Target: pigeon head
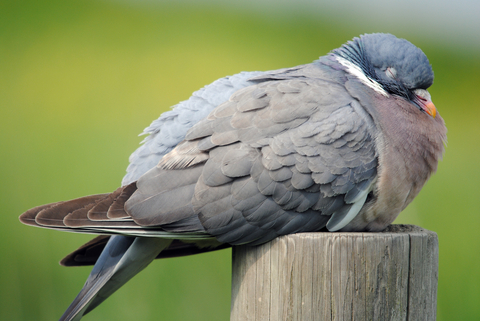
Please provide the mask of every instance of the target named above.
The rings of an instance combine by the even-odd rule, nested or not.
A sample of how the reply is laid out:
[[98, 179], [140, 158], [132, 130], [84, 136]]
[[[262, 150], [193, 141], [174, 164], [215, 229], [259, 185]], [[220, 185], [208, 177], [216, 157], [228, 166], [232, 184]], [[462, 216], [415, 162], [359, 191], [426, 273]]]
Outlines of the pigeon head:
[[349, 72], [355, 75], [368, 86], [385, 95], [391, 94], [399, 96], [411, 101], [420, 109], [435, 117], [436, 111], [434, 106], [426, 89], [432, 85], [434, 77], [432, 69], [427, 57], [420, 49], [405, 39], [400, 39], [390, 34], [375, 33], [363, 35], [348, 42], [341, 47], [333, 51], [334, 56], [339, 57], [338, 61], [347, 68]]

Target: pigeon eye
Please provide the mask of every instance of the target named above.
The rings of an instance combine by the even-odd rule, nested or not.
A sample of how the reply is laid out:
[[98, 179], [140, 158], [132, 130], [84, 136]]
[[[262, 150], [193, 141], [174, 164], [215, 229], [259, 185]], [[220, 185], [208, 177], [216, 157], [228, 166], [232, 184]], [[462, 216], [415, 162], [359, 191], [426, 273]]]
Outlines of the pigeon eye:
[[387, 76], [388, 77], [392, 79], [395, 79], [397, 75], [397, 73], [396, 69], [392, 67], [388, 67], [385, 72]]

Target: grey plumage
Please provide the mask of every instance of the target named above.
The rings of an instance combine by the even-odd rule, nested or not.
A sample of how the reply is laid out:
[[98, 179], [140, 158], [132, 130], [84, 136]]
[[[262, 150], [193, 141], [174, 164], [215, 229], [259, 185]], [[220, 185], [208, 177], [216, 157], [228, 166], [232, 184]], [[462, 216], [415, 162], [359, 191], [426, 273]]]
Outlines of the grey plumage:
[[183, 140], [187, 130], [199, 121], [207, 116], [212, 110], [225, 101], [235, 92], [240, 89], [249, 85], [254, 84], [248, 80], [257, 75], [262, 74], [262, 72], [243, 72], [236, 75], [219, 79], [207, 86], [193, 93], [189, 99], [178, 104], [170, 111], [164, 113], [148, 127], [145, 129], [141, 135], [149, 135], [143, 140], [143, 145], [136, 150], [129, 158], [130, 164], [127, 169], [127, 173], [123, 179], [122, 186], [127, 185], [137, 180], [146, 172], [157, 164], [163, 156], [169, 152], [179, 143]]
[[380, 231], [393, 221], [418, 193], [436, 167], [443, 153], [446, 129], [426, 90], [433, 83], [433, 73], [424, 52], [407, 41], [385, 34], [371, 34], [356, 38], [313, 63], [269, 72], [242, 73], [221, 79], [200, 90], [152, 123], [143, 133], [149, 135], [139, 149], [133, 153], [121, 188], [110, 194], [97, 195], [37, 207], [24, 213], [20, 219], [25, 224], [84, 233], [126, 235], [96, 238], [62, 260], [63, 265], [96, 264], [84, 288], [61, 319], [78, 320], [156, 258], [194, 254], [240, 244], [258, 245], [281, 235], [310, 231]]

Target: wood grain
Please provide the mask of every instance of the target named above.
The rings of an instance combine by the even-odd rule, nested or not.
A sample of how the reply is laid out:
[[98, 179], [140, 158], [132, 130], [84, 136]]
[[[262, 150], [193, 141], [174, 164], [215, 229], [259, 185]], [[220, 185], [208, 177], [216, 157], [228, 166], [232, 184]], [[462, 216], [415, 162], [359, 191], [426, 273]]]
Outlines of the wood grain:
[[392, 225], [380, 233], [305, 233], [283, 236], [258, 247], [240, 246], [233, 249], [233, 263], [231, 321], [260, 320], [436, 320], [436, 299], [438, 275], [438, 239], [436, 233], [412, 225]]

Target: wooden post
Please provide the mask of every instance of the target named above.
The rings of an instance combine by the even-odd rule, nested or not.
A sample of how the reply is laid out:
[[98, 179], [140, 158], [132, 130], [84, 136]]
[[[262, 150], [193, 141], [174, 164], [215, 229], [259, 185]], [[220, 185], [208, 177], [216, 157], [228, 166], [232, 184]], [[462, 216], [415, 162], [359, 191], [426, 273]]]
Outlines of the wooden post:
[[260, 321], [303, 320], [436, 320], [436, 301], [438, 274], [438, 239], [436, 233], [411, 225], [391, 225], [382, 233], [302, 233], [280, 237], [266, 244], [257, 247], [239, 246], [233, 248], [233, 263], [231, 321], [255, 320]]

